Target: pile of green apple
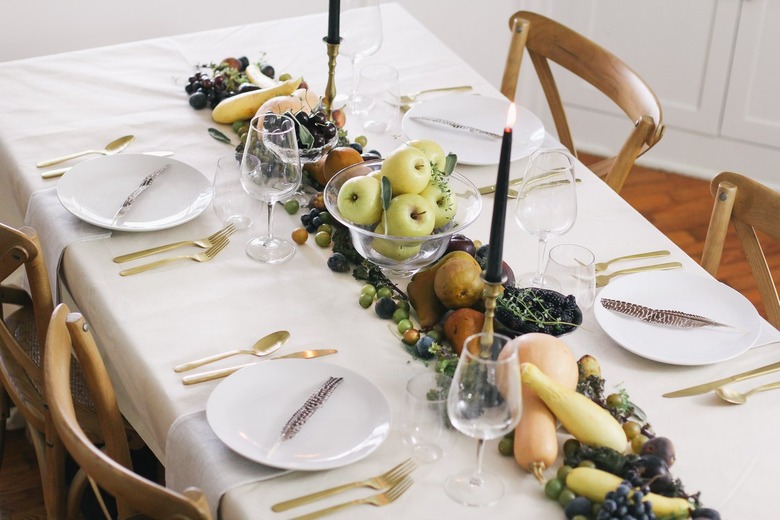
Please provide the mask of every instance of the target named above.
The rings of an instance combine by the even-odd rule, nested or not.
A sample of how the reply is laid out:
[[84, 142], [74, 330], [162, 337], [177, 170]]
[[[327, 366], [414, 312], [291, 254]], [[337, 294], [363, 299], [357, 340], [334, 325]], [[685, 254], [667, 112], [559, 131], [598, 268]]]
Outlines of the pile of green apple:
[[[446, 155], [439, 144], [431, 140], [414, 140], [404, 144], [385, 157], [380, 169], [367, 175], [354, 177], [346, 181], [338, 192], [337, 207], [343, 217], [353, 223], [377, 234], [399, 237], [424, 237], [446, 226], [451, 222], [457, 212], [457, 200], [447, 183], [447, 176], [453, 171], [456, 159], [453, 154]], [[386, 257], [401, 261], [415, 255], [420, 249], [420, 242], [375, 239], [371, 247]], [[387, 193], [389, 185], [391, 194]]]

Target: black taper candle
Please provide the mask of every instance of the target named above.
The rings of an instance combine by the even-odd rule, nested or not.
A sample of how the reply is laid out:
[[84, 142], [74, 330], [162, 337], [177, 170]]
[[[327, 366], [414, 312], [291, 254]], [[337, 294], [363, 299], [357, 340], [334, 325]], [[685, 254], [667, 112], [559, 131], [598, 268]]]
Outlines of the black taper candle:
[[329, 11], [328, 26], [327, 43], [334, 44], [340, 44], [340, 0], [329, 0]]
[[509, 174], [511, 161], [512, 129], [516, 116], [516, 109], [513, 102], [509, 110], [506, 127], [503, 134], [494, 199], [494, 203], [489, 242], [487, 264], [485, 272], [485, 281], [491, 283], [501, 283], [503, 278], [503, 251], [504, 233], [509, 184]]

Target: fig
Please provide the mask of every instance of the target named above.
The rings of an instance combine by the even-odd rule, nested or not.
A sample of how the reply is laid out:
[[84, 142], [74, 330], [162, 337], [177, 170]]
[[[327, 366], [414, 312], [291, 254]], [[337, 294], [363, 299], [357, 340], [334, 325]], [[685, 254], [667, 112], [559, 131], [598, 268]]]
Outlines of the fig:
[[673, 465], [676, 459], [675, 449], [671, 440], [665, 437], [657, 436], [645, 442], [640, 452], [640, 456], [655, 456], [661, 458], [669, 468]]

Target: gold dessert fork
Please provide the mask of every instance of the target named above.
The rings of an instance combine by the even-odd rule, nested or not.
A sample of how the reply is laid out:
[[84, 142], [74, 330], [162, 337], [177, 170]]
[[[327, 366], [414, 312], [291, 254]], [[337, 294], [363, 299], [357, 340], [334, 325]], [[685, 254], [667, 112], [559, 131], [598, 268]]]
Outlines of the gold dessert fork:
[[304, 515], [297, 517], [292, 520], [311, 520], [317, 518], [357, 505], [368, 504], [376, 506], [385, 506], [395, 501], [410, 487], [413, 482], [409, 476], [396, 483], [386, 491], [361, 499], [354, 500], [340, 504]]
[[461, 91], [467, 91], [472, 90], [473, 87], [469, 85], [462, 85], [464, 86], [442, 87], [436, 88], [426, 89], [413, 93], [414, 94], [402, 95], [400, 96], [400, 100], [401, 104], [408, 104], [415, 103], [418, 97], [425, 94], [438, 92]]
[[681, 268], [682, 264], [679, 262], [669, 262], [667, 263], [650, 265], [620, 270], [609, 274], [596, 276], [596, 287], [602, 287], [608, 284], [614, 277], [647, 271], [660, 270], [664, 270]]
[[605, 262], [595, 263], [595, 272], [600, 272], [606, 270], [610, 264], [626, 260], [655, 257], [666, 256], [670, 255], [670, 251], [666, 250], [661, 250], [655, 251], [648, 252], [617, 257]]
[[369, 487], [373, 489], [380, 490], [389, 487], [408, 476], [417, 467], [412, 459], [408, 459], [379, 476], [338, 486], [293, 499], [275, 504], [271, 509], [276, 512], [281, 512], [324, 498], [352, 489], [360, 487]]
[[155, 247], [140, 251], [119, 256], [112, 260], [117, 263], [123, 263], [180, 247], [192, 245], [204, 248], [210, 248], [217, 242], [224, 238], [230, 237], [236, 230], [235, 225], [231, 223], [222, 229], [207, 237], [201, 239], [185, 241], [181, 241], [173, 243]]
[[128, 276], [147, 271], [152, 269], [175, 261], [188, 259], [199, 262], [205, 262], [211, 260], [221, 251], [226, 247], [229, 242], [228, 238], [224, 237], [216, 242], [210, 247], [201, 253], [188, 255], [181, 255], [167, 258], [120, 271], [120, 276]]

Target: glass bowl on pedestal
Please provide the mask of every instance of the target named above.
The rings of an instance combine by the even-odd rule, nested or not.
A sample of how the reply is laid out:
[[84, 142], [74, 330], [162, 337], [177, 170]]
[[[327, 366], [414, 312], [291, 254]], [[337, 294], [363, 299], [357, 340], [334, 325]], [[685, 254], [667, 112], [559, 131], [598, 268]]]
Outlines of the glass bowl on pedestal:
[[382, 234], [378, 224], [360, 225], [347, 219], [338, 208], [338, 193], [348, 180], [360, 176], [377, 175], [382, 166], [383, 159], [364, 161], [348, 167], [339, 172], [329, 180], [323, 193], [326, 210], [339, 222], [349, 229], [353, 245], [360, 255], [380, 267], [387, 276], [408, 277], [438, 260], [446, 250], [452, 235], [462, 232], [479, 217], [482, 206], [481, 196], [475, 185], [456, 171], [447, 177], [447, 182], [456, 206], [455, 214], [451, 221], [426, 236], [403, 236]]

